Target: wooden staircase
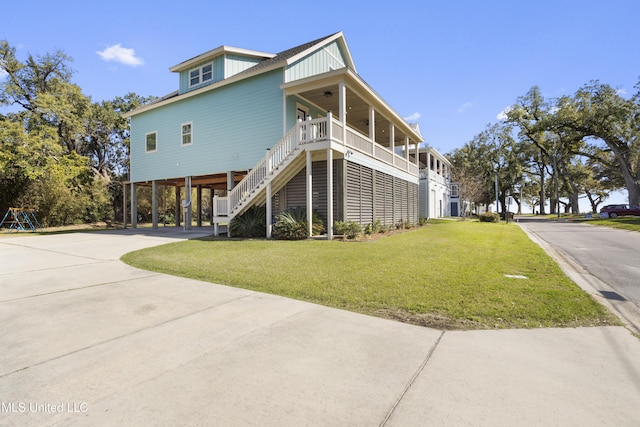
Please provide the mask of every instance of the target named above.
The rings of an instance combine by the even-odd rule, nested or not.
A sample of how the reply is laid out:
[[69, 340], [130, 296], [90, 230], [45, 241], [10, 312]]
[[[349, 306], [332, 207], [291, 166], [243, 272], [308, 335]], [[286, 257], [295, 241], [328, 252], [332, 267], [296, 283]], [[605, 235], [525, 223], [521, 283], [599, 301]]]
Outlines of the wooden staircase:
[[330, 130], [331, 116], [328, 117], [300, 122], [295, 125], [256, 165], [225, 197], [214, 196], [213, 207], [213, 223], [216, 230], [219, 224], [228, 223], [236, 216], [241, 214], [251, 206], [265, 203], [267, 184], [271, 184], [272, 194], [280, 189], [307, 164], [305, 160], [306, 145], [310, 143], [330, 140]]

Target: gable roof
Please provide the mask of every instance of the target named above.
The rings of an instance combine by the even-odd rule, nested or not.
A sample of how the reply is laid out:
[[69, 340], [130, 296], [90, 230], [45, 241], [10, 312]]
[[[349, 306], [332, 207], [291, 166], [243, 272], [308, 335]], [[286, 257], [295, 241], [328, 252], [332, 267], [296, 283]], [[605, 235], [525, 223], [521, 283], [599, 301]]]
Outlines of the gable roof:
[[262, 58], [264, 60], [276, 56], [273, 54], [228, 46], [224, 45], [184, 61], [168, 69], [173, 72], [179, 72], [189, 68], [197, 63], [204, 61], [224, 53], [234, 54], [246, 57]]
[[180, 94], [175, 91], [128, 113], [124, 114], [124, 117], [129, 117], [156, 107], [160, 105], [165, 105], [174, 101], [199, 94], [249, 77], [291, 64], [315, 51], [321, 45], [337, 41], [344, 53], [346, 67], [355, 71], [355, 66], [342, 32], [338, 32], [281, 52], [275, 55], [267, 53], [225, 46], [221, 46], [185, 61], [170, 68], [170, 71], [178, 72], [188, 68], [197, 63], [222, 53], [233, 53], [248, 56], [261, 57], [266, 58], [253, 66], [228, 78], [185, 93]]
[[269, 66], [283, 62], [289, 65], [295, 62], [315, 50], [316, 46], [320, 44], [327, 44], [333, 40], [342, 39], [341, 47], [345, 50], [346, 56], [347, 66], [355, 70], [355, 65], [354, 65], [343, 36], [343, 32], [338, 32], [315, 40], [281, 52], [271, 58], [261, 62], [250, 68], [244, 71], [246, 73], [258, 70], [262, 68], [268, 68]]

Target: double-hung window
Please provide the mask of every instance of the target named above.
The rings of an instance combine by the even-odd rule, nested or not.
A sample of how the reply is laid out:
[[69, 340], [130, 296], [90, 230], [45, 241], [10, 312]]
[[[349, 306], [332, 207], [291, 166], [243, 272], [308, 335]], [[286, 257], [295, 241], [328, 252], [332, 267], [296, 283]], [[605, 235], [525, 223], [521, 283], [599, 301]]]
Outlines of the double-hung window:
[[190, 121], [189, 123], [185, 123], [181, 125], [181, 141], [182, 145], [189, 145], [193, 142], [192, 135], [192, 124]]
[[213, 80], [213, 63], [208, 63], [196, 69], [191, 70], [189, 73], [189, 86], [191, 87]]
[[150, 132], [145, 134], [145, 151], [148, 152], [155, 152], [157, 149], [157, 132]]

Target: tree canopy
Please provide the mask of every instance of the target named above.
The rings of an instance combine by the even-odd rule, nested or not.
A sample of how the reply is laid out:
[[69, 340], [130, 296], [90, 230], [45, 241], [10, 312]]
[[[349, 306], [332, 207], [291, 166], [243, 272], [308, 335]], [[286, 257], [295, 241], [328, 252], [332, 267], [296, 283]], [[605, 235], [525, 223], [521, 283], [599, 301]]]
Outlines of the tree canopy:
[[[486, 177], [491, 174], [497, 175], [500, 183], [498, 193], [504, 211], [503, 199], [506, 193], [513, 195], [520, 206], [518, 196], [529, 192], [528, 203], [540, 207], [540, 213], [545, 213], [545, 201], [549, 200], [550, 211], [554, 214], [561, 204], [576, 214], [579, 210], [579, 196], [587, 197], [594, 212], [613, 190], [627, 189], [630, 204], [640, 204], [640, 84], [636, 86], [637, 92], [627, 100], [613, 87], [593, 80], [577, 90], [574, 95], [545, 101], [539, 88], [535, 86], [505, 111], [505, 117], [501, 124], [490, 125], [460, 149], [449, 154], [454, 167], [454, 176], [464, 186], [471, 178], [484, 184], [468, 200], [478, 203], [490, 203], [489, 193], [495, 198], [495, 191], [491, 190], [492, 184]], [[507, 142], [507, 133], [515, 139], [505, 146], [510, 152], [508, 167], [490, 159], [497, 149], [496, 138]], [[535, 191], [538, 195], [534, 198], [530, 191]]]
[[0, 43], [0, 106], [11, 106], [17, 111], [0, 116], [0, 211], [4, 212], [10, 207], [35, 208], [43, 225], [57, 225], [88, 221], [108, 221], [113, 219], [121, 190], [119, 182], [126, 178], [128, 170], [129, 127], [122, 114], [152, 100], [131, 93], [113, 100], [93, 103], [72, 80], [71, 58], [60, 50], [40, 56], [28, 55], [24, 62], [16, 57], [16, 49], [3, 39]]

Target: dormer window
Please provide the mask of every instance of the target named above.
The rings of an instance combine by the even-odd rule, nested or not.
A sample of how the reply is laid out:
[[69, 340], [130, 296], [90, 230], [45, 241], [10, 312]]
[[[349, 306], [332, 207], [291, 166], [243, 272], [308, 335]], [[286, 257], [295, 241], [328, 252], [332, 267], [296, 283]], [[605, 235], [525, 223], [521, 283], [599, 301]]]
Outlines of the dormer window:
[[209, 81], [213, 80], [213, 63], [208, 63], [196, 69], [191, 70], [189, 73], [189, 86], [191, 87], [196, 86]]

